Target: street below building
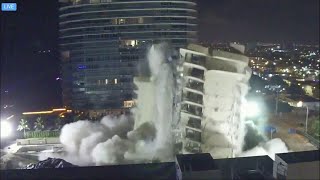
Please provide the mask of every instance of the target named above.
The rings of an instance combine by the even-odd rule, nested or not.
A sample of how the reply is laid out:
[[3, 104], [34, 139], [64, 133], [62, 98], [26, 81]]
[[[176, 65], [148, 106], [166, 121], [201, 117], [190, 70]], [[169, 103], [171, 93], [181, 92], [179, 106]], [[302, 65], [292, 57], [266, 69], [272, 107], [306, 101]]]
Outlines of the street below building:
[[310, 143], [308, 139], [301, 135], [294, 133], [289, 133], [290, 129], [296, 129], [302, 131], [304, 131], [304, 119], [299, 116], [295, 115], [295, 113], [289, 113], [284, 115], [276, 117], [274, 116], [269, 118], [269, 125], [273, 126], [276, 128], [276, 132], [272, 135], [272, 138], [279, 138], [283, 140], [286, 144], [288, 147], [289, 151], [304, 151], [315, 150], [317, 149], [314, 145]]

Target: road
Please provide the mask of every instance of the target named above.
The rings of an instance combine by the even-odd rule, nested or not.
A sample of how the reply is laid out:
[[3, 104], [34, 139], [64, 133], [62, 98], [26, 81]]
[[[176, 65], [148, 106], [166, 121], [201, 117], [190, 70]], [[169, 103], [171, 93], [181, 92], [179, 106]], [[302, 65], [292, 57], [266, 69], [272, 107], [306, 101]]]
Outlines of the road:
[[273, 117], [269, 119], [269, 124], [277, 128], [277, 132], [273, 134], [273, 138], [279, 138], [283, 140], [286, 144], [287, 145], [289, 150], [294, 151], [304, 151], [315, 150], [318, 149], [307, 140], [304, 136], [297, 134], [289, 134], [289, 129], [292, 128], [298, 129], [300, 130], [304, 130], [304, 126], [301, 126], [301, 123], [303, 123], [303, 119], [296, 116], [292, 113], [285, 116], [279, 117]]

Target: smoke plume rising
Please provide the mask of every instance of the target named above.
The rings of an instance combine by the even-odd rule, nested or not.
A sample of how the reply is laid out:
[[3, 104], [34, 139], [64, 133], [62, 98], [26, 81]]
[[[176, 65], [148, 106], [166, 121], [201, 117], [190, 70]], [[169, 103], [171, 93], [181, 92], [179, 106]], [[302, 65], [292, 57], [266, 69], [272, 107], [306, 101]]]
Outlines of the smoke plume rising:
[[[172, 109], [171, 105], [173, 100], [173, 83], [172, 70], [167, 61], [168, 55], [165, 50], [167, 45], [162, 44], [158, 45], [153, 45], [150, 49], [148, 53], [149, 68], [151, 73], [150, 82], [154, 88], [155, 100], [154, 115], [154, 119], [150, 119], [148, 122], [138, 123], [139, 119], [133, 119], [136, 113], [149, 113], [139, 108], [139, 102], [137, 108], [133, 112], [133, 116], [124, 116], [116, 117], [106, 116], [99, 122], [93, 122], [86, 120], [79, 121], [65, 125], [61, 131], [60, 140], [65, 149], [66, 153], [60, 157], [74, 164], [82, 166], [137, 163], [157, 161], [168, 161], [172, 160], [173, 156], [171, 129], [172, 113]], [[134, 128], [135, 121], [140, 125]], [[46, 157], [39, 157], [43, 159]]]

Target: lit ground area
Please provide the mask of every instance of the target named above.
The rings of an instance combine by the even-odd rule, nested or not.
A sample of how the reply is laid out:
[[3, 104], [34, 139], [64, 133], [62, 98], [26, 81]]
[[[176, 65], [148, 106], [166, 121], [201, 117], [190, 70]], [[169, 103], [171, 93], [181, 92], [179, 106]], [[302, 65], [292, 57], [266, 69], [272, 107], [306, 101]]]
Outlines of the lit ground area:
[[289, 113], [291, 114], [283, 115], [278, 117], [274, 117], [270, 118], [269, 123], [271, 125], [277, 128], [277, 132], [273, 134], [273, 138], [279, 138], [283, 140], [286, 144], [287, 145], [289, 150], [294, 151], [301, 151], [316, 150], [317, 148], [312, 144], [303, 136], [298, 134], [290, 134], [288, 129], [292, 128], [297, 129], [303, 131], [304, 129], [304, 123], [305, 119], [293, 113]]
[[50, 144], [28, 145], [29, 144], [21, 145], [17, 145], [17, 143], [14, 143], [1, 149], [1, 169], [16, 169], [24, 167], [29, 164], [38, 162], [39, 156], [43, 155], [45, 156], [47, 152], [48, 153], [62, 153], [63, 149], [61, 144]]

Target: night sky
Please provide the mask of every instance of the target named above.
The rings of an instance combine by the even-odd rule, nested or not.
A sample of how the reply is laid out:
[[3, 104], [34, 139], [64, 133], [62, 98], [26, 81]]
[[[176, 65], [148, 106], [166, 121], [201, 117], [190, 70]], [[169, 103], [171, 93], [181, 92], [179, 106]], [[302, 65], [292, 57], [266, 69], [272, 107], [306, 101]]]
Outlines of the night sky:
[[[61, 106], [61, 90], [59, 86], [59, 82], [54, 79], [59, 76], [59, 63], [57, 49], [58, 16], [57, 12], [58, 8], [58, 3], [54, 0], [25, 0], [23, 1], [18, 1], [18, 12], [12, 13], [7, 13], [1, 12], [1, 96], [3, 100], [3, 91], [9, 90], [10, 100], [20, 111], [24, 111], [44, 109]], [[242, 41], [249, 42], [253, 41], [278, 42], [319, 43], [319, 0], [219, 0], [198, 0], [199, 16], [199, 34], [200, 41], [214, 42], [237, 41]]]

